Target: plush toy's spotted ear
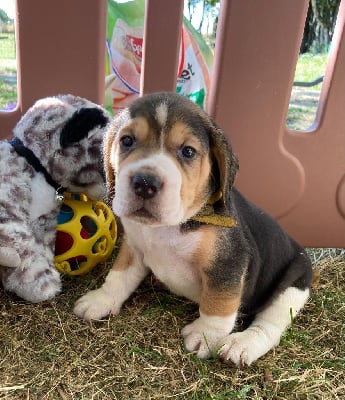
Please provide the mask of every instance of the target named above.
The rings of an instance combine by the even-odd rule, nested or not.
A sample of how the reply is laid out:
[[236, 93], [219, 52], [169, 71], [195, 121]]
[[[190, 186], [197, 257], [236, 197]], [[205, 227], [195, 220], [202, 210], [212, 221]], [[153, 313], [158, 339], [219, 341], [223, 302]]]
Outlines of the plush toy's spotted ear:
[[213, 175], [217, 182], [215, 182], [222, 194], [220, 201], [226, 208], [226, 202], [228, 197], [228, 193], [232, 188], [239, 166], [238, 159], [222, 130], [216, 125], [214, 121], [210, 120], [211, 124], [211, 132], [210, 136], [211, 140], [211, 153], [214, 159], [214, 168]]
[[105, 127], [108, 122], [108, 119], [102, 110], [98, 108], [81, 108], [75, 112], [62, 129], [60, 137], [60, 144], [62, 148], [64, 148], [71, 144], [78, 142], [87, 136], [89, 132], [97, 126], [101, 127]]

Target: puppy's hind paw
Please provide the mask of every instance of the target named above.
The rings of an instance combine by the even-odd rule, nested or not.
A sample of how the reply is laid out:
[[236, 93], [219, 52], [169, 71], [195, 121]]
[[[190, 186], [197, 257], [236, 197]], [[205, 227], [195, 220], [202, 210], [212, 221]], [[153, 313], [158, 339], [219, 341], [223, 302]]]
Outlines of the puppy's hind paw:
[[234, 335], [230, 335], [219, 351], [219, 358], [223, 361], [228, 364], [234, 364], [238, 367], [244, 367], [245, 365], [249, 366], [254, 360], [248, 359], [248, 350], [246, 346], [242, 346], [240, 342], [237, 341], [235, 337], [231, 337]]
[[106, 292], [103, 288], [100, 288], [89, 292], [85, 295], [80, 298], [75, 304], [73, 312], [79, 317], [87, 321], [94, 320], [99, 320], [110, 314], [117, 315], [120, 311], [120, 306], [116, 304], [116, 300]]
[[260, 331], [258, 331], [254, 328], [249, 328], [244, 331], [231, 334], [222, 339], [219, 343], [220, 349], [218, 353], [220, 359], [227, 363], [232, 363], [239, 367], [249, 366], [259, 358], [268, 352], [276, 343], [272, 342], [269, 337], [265, 335]]

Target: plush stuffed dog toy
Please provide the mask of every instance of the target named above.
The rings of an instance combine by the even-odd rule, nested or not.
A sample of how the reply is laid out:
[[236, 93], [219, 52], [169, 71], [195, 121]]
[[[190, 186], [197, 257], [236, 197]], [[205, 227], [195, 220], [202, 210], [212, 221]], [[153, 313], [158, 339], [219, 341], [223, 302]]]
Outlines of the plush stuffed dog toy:
[[102, 198], [105, 193], [104, 174], [102, 159], [102, 141], [109, 118], [102, 108], [84, 99], [70, 95], [65, 95], [38, 100], [25, 114], [14, 129], [14, 138], [8, 142], [0, 142], [0, 273], [4, 288], [31, 302], [38, 302], [53, 298], [61, 289], [60, 276], [54, 266], [54, 254], [57, 218], [60, 206], [59, 198], [65, 190], [84, 193], [93, 198]]
[[123, 244], [114, 265], [102, 287], [87, 294], [77, 301], [74, 311], [79, 316], [87, 320], [102, 318], [110, 313], [118, 314], [122, 305], [150, 270], [173, 292], [199, 303], [200, 317], [182, 329], [186, 349], [205, 359], [216, 350], [222, 360], [240, 365], [249, 365], [279, 343], [281, 335], [307, 300], [311, 281], [311, 264], [303, 248], [287, 235], [271, 217], [248, 201], [232, 186], [238, 167], [237, 159], [223, 133], [206, 114], [186, 98], [175, 94], [161, 93], [144, 96], [135, 101], [114, 120], [106, 135], [104, 152], [108, 189], [114, 211], [121, 219], [125, 232]]

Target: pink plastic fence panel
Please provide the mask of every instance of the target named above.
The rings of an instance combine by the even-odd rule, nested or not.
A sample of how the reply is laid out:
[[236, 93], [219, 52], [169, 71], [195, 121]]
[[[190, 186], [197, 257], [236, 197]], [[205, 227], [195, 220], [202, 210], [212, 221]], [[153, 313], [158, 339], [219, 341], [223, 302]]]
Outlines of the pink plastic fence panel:
[[147, 93], [159, 91], [175, 91], [178, 65], [183, 13], [183, 0], [146, 0], [143, 51], [141, 82], [141, 93]]
[[283, 143], [287, 151], [299, 160], [304, 169], [305, 181], [304, 190], [298, 202], [288, 215], [281, 218], [281, 222], [289, 230], [296, 233], [300, 231], [303, 242], [314, 246], [333, 247], [345, 247], [345, 0], [341, 0], [340, 6], [328, 63], [321, 92], [319, 106], [315, 123], [310, 132], [302, 136], [290, 131], [284, 126], [284, 131]]
[[216, 54], [209, 106], [209, 110], [229, 136], [240, 159], [240, 171], [237, 182], [238, 187], [249, 198], [276, 217], [289, 233], [305, 245], [339, 247], [345, 246], [344, 178], [345, 168], [345, 99], [344, 0], [341, 4], [329, 62], [325, 77], [316, 124], [310, 132], [299, 133], [287, 130], [286, 118], [293, 80], [309, 1], [305, 0], [278, 0], [262, 2], [223, 1], [217, 37]]

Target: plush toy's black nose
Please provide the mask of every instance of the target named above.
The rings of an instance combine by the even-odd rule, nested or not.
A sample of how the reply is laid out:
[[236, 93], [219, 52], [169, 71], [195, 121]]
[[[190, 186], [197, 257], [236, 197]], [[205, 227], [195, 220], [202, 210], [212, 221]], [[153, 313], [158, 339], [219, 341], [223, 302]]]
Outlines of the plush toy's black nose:
[[131, 181], [133, 189], [136, 195], [144, 199], [149, 199], [154, 197], [161, 188], [162, 184], [161, 179], [157, 176], [152, 174], [146, 173], [138, 173], [133, 176]]

